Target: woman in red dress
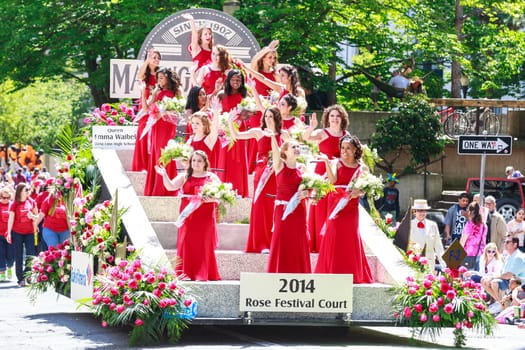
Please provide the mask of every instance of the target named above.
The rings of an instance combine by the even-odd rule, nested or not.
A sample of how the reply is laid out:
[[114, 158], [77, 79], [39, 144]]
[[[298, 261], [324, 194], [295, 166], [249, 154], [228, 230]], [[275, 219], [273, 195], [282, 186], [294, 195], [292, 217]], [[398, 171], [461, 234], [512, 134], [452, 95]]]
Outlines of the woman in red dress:
[[271, 139], [273, 166], [276, 176], [276, 183], [277, 187], [274, 216], [274, 230], [271, 245], [267, 271], [273, 273], [310, 273], [311, 269], [306, 218], [306, 208], [303, 199], [308, 196], [308, 191], [301, 191], [297, 198], [299, 205], [283, 220], [283, 214], [289, 202], [299, 190], [302, 179], [302, 174], [298, 167], [297, 158], [300, 154], [300, 145], [295, 141], [286, 141], [279, 150], [276, 134], [272, 134]]
[[220, 280], [215, 253], [217, 242], [216, 211], [217, 203], [206, 199], [198, 197], [206, 183], [212, 181], [220, 182], [216, 175], [208, 171], [209, 163], [206, 154], [202, 151], [194, 151], [190, 157], [189, 164], [186, 174], [181, 174], [171, 180], [163, 166], [156, 166], [155, 170], [162, 178], [167, 189], [171, 191], [182, 189], [183, 196], [180, 207], [181, 213], [190, 202], [197, 200], [202, 201], [199, 207], [192, 212], [184, 221], [178, 231], [177, 248], [177, 256], [181, 264], [176, 268], [176, 273], [191, 280], [206, 281]]
[[[252, 59], [251, 64], [251, 68], [259, 72], [266, 78], [272, 81], [278, 81], [278, 76], [276, 67], [277, 63], [277, 53], [276, 49], [279, 42], [278, 40], [274, 40], [267, 46], [261, 49]], [[255, 171], [257, 164], [257, 150], [258, 148], [256, 139], [251, 139], [247, 141], [248, 153], [248, 173], [250, 174]], [[254, 80], [256, 84], [254, 88], [256, 93], [271, 102], [270, 97], [272, 89], [258, 80]], [[255, 114], [251, 115], [247, 122], [248, 128], [260, 128], [262, 123], [263, 115], [261, 111], [257, 111]]]
[[[166, 114], [162, 115], [158, 110], [154, 102], [162, 101], [164, 97], [172, 98], [176, 96], [181, 96], [180, 85], [180, 80], [177, 74], [166, 68], [162, 68], [157, 71], [156, 78], [159, 86], [154, 90], [149, 101], [142, 101], [149, 112], [148, 123], [154, 123], [149, 132], [144, 138], [149, 138], [149, 155], [147, 173], [144, 191], [144, 196], [175, 196], [176, 192], [166, 190], [163, 184], [161, 177], [155, 172], [155, 168], [161, 155], [161, 149], [165, 147], [170, 139], [175, 138], [176, 130], [177, 120]], [[177, 175], [176, 162], [170, 162], [166, 169], [172, 178]]]
[[283, 121], [283, 129], [288, 130], [296, 125], [297, 118], [290, 113], [297, 107], [297, 99], [291, 94], [287, 94], [279, 99], [278, 106], [279, 110], [280, 110]]
[[324, 233], [315, 270], [316, 273], [344, 274], [353, 274], [353, 282], [357, 284], [362, 283], [372, 283], [373, 280], [359, 232], [359, 199], [364, 193], [360, 190], [346, 191], [346, 186], [363, 172], [368, 171], [367, 167], [360, 162], [363, 151], [359, 139], [354, 136], [344, 136], [340, 141], [340, 147], [341, 155], [336, 164], [336, 172], [332, 171], [332, 165], [327, 156], [320, 155], [325, 162], [329, 180], [336, 185], [337, 192], [329, 194], [328, 201], [329, 214], [330, 214], [342, 198], [347, 197], [350, 201], [333, 219], [327, 218], [323, 229]]
[[257, 166], [255, 170], [254, 183], [254, 194], [252, 202], [250, 218], [249, 233], [246, 248], [246, 252], [265, 253], [269, 252], [272, 236], [273, 220], [273, 216], [275, 201], [276, 187], [275, 176], [270, 158], [271, 150], [271, 135], [277, 134], [276, 138], [279, 146], [281, 145], [281, 139], [286, 136], [281, 134], [281, 116], [279, 110], [275, 107], [270, 107], [264, 113], [263, 123], [261, 128], [253, 128], [243, 132], [237, 132], [231, 125], [232, 121], [230, 121], [230, 129], [233, 136], [237, 139], [252, 139], [256, 141], [257, 147]]
[[201, 86], [205, 89], [207, 95], [213, 95], [222, 90], [224, 81], [230, 68], [230, 56], [226, 48], [221, 45], [217, 45], [212, 48], [211, 62], [200, 69], [197, 78], [197, 84]]
[[[156, 85], [156, 72], [159, 66], [161, 57], [160, 52], [150, 49], [147, 54], [147, 58], [139, 69], [138, 76], [142, 86], [141, 93], [142, 95], [139, 102], [139, 111], [142, 111], [142, 102], [143, 100], [147, 101]], [[138, 114], [143, 116], [138, 121], [138, 125], [134, 150], [132, 165], [132, 171], [147, 171], [148, 155], [148, 142], [146, 138], [140, 138], [144, 129], [146, 126], [148, 114], [143, 112]]]
[[194, 65], [190, 70], [191, 72], [191, 85], [197, 85], [196, 80], [199, 69], [205, 65], [211, 63], [211, 55], [213, 44], [213, 33], [211, 28], [204, 26], [198, 29], [197, 28], [193, 16], [188, 13], [181, 16], [190, 21], [192, 33], [191, 36], [191, 41], [189, 46], [189, 50], [191, 54]]
[[[249, 197], [248, 174], [246, 144], [246, 140], [239, 140], [231, 146], [225, 142], [220, 151], [219, 160], [219, 168], [224, 169], [224, 172], [221, 178], [224, 182], [232, 183], [233, 187], [241, 197]], [[244, 77], [239, 70], [231, 70], [228, 74], [224, 86], [224, 95], [222, 99], [222, 112], [229, 112], [233, 110], [236, 115], [234, 122], [237, 124], [237, 128], [240, 132], [247, 130], [245, 120], [235, 112], [238, 105], [247, 94], [247, 90], [245, 84]]]
[[[319, 146], [319, 152], [327, 156], [330, 160], [335, 159], [340, 157], [340, 153], [339, 142], [342, 136], [349, 134], [347, 130], [348, 122], [348, 115], [345, 109], [339, 105], [332, 105], [324, 110], [322, 118], [323, 129], [316, 129], [317, 125], [316, 113], [312, 114], [311, 122], [302, 135], [303, 140], [317, 142]], [[318, 252], [321, 245], [321, 230], [327, 216], [327, 196], [316, 203], [311, 205], [309, 210], [308, 223], [309, 232], [311, 239], [310, 246], [311, 252]], [[324, 176], [326, 175], [326, 167], [324, 162], [320, 162], [316, 164], [315, 173]]]
[[293, 66], [288, 64], [285, 64], [280, 67], [278, 71], [279, 81], [272, 81], [256, 70], [250, 67], [244, 66], [245, 69], [260, 82], [265, 85], [269, 88], [279, 93], [279, 99], [280, 98], [289, 93], [297, 97], [307, 98], [304, 90], [301, 86], [297, 70]]
[[213, 116], [211, 122], [207, 113], [202, 111], [197, 112], [191, 115], [190, 120], [192, 127], [193, 133], [190, 137], [187, 142], [195, 150], [200, 150], [206, 153], [210, 164], [211, 169], [216, 169], [219, 150], [218, 136], [219, 122], [219, 112], [221, 108], [221, 103], [217, 97], [213, 97], [211, 101], [211, 105]]
[[191, 115], [199, 111], [203, 111], [207, 109], [208, 103], [207, 95], [205, 91], [202, 87], [198, 86], [193, 86], [190, 90], [187, 97], [186, 109], [184, 113], [184, 121], [186, 124], [186, 131], [185, 140], [187, 141], [193, 133], [190, 120]]

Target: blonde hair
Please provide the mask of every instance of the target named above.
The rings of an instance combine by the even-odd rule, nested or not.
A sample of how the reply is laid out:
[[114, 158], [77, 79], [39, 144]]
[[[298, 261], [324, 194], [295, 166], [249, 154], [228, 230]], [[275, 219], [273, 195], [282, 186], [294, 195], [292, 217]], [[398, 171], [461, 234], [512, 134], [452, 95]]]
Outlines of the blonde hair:
[[283, 160], [287, 160], [286, 153], [292, 144], [298, 144], [298, 142], [294, 140], [290, 140], [285, 142], [284, 142], [280, 150], [280, 156]]
[[484, 249], [483, 254], [484, 261], [487, 262], [488, 260], [487, 250], [494, 250], [495, 252], [494, 258], [497, 260], [501, 260], [501, 256], [499, 252], [496, 244], [492, 242], [491, 242], [487, 244]]
[[196, 118], [200, 120], [203, 126], [203, 131], [205, 135], [208, 135], [211, 131], [211, 124], [207, 114], [204, 112], [197, 112], [193, 114], [192, 114], [190, 118], [190, 121], [191, 123], [191, 119]]

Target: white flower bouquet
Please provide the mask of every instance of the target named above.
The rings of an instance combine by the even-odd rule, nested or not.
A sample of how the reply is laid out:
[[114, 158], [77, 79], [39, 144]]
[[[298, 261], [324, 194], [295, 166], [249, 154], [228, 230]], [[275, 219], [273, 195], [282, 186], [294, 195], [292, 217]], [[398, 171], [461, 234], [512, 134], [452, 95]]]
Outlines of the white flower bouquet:
[[300, 203], [299, 196], [301, 191], [306, 190], [312, 190], [314, 193], [314, 197], [317, 201], [330, 192], [335, 190], [334, 186], [320, 175], [313, 173], [306, 173], [302, 175], [302, 179], [297, 191], [288, 202], [282, 216], [282, 220], [285, 220], [287, 216], [294, 212]]
[[384, 186], [383, 184], [383, 180], [381, 176], [378, 177], [367, 171], [362, 173], [359, 177], [350, 182], [347, 188], [347, 192], [353, 189], [362, 190], [370, 198], [376, 200], [383, 196], [383, 190]]
[[161, 155], [158, 162], [165, 166], [170, 163], [173, 159], [177, 159], [188, 160], [190, 156], [194, 149], [188, 144], [171, 139], [165, 147], [161, 149]]
[[226, 210], [225, 206], [226, 204], [230, 206], [232, 205], [237, 197], [238, 196], [231, 183], [224, 183], [216, 181], [210, 181], [205, 184], [202, 188], [201, 196], [205, 198], [216, 200], [219, 204], [219, 210], [221, 215], [224, 215]]
[[251, 97], [246, 97], [241, 100], [242, 101], [238, 104], [238, 108], [240, 112], [245, 111], [252, 112], [252, 113], [257, 111], [258, 108], [257, 107], [256, 101]]
[[157, 103], [158, 108], [161, 114], [167, 113], [170, 114], [178, 114], [184, 112], [186, 108], [186, 99], [185, 99], [181, 97], [176, 97], [170, 98], [165, 96], [162, 100]]

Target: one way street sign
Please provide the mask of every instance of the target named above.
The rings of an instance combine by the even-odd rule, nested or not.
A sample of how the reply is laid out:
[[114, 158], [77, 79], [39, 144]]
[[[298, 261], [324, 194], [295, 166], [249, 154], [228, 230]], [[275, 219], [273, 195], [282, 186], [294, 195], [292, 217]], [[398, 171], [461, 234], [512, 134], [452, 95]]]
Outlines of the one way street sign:
[[512, 137], [510, 136], [475, 135], [460, 135], [458, 143], [458, 154], [460, 155], [471, 154], [504, 155], [512, 155]]

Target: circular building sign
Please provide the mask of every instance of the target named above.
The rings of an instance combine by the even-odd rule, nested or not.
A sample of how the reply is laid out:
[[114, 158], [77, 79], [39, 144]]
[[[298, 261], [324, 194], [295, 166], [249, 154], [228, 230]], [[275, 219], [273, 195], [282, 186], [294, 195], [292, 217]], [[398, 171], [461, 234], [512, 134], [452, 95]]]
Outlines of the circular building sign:
[[191, 40], [191, 22], [181, 16], [188, 13], [193, 16], [197, 27], [206, 26], [212, 28], [214, 40], [214, 44], [219, 44], [225, 46], [232, 57], [248, 63], [255, 54], [259, 51], [260, 47], [252, 33], [238, 20], [224, 12], [205, 8], [197, 8], [178, 12], [168, 17], [161, 22], [148, 34], [141, 47], [138, 58], [141, 61], [145, 59], [148, 49], [152, 48], [160, 52], [162, 57], [161, 66], [174, 68], [181, 78], [184, 92], [188, 91], [190, 87], [190, 69], [193, 64], [189, 48]]

